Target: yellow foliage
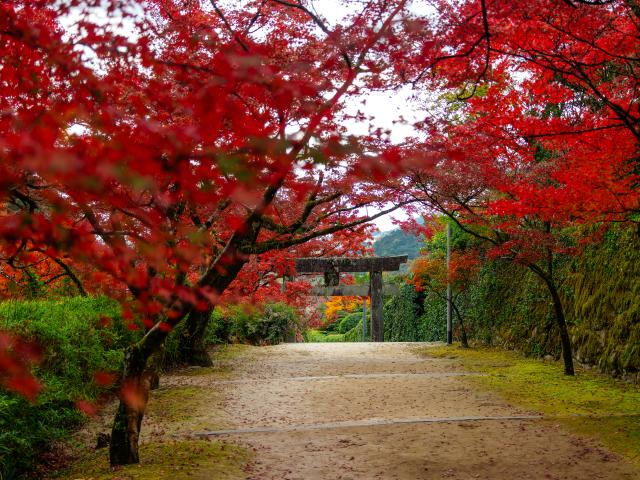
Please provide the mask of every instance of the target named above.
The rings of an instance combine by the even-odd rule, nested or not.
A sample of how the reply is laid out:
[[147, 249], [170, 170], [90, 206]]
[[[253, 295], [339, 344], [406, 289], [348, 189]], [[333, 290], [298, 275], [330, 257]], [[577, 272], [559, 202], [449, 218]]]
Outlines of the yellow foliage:
[[[345, 297], [333, 297], [325, 303], [325, 315], [328, 323], [331, 323], [336, 320], [340, 311], [351, 312], [361, 308], [362, 302], [360, 297]], [[367, 305], [369, 305], [369, 300], [367, 300]]]

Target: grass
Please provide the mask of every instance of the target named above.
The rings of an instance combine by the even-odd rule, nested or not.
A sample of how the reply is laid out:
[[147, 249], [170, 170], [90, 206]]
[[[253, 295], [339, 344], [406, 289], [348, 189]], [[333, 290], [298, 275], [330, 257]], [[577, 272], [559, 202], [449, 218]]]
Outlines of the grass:
[[223, 344], [215, 346], [211, 355], [214, 362], [227, 362], [236, 360], [249, 354], [252, 350], [252, 346], [243, 344]]
[[224, 413], [221, 406], [223, 402], [223, 395], [219, 392], [208, 388], [188, 385], [176, 387], [161, 388], [151, 393], [147, 411], [145, 417], [145, 427], [149, 430], [160, 430], [163, 437], [169, 434], [175, 434], [205, 430], [220, 429], [228, 426], [224, 421]]
[[111, 471], [108, 459], [108, 449], [101, 449], [54, 477], [72, 480], [134, 480], [138, 479], [171, 480], [208, 480], [212, 479], [227, 480], [245, 479], [246, 475], [243, 469], [249, 459], [248, 451], [240, 446], [216, 441], [192, 440], [174, 442], [145, 444], [140, 447], [141, 465], [133, 465]]
[[574, 432], [596, 438], [613, 451], [621, 454], [640, 466], [640, 387], [579, 368], [575, 377], [564, 376], [561, 363], [528, 358], [513, 352], [490, 348], [479, 348], [465, 349], [455, 346], [420, 348], [420, 353], [428, 357], [447, 358], [454, 360], [467, 370], [480, 372], [487, 375], [464, 377], [481, 388], [493, 390], [510, 403], [551, 416]]
[[179, 387], [161, 388], [151, 393], [148, 407], [147, 416], [151, 417], [156, 416], [162, 418], [163, 422], [180, 423], [190, 420], [213, 399], [209, 398], [212, 394], [210, 390], [195, 386], [183, 386]]

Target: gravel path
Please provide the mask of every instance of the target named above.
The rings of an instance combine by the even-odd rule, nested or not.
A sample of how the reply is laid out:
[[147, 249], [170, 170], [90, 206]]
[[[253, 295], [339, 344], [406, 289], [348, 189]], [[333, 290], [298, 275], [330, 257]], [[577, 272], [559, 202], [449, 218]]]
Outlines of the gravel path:
[[474, 390], [464, 382], [464, 376], [476, 373], [458, 371], [450, 360], [419, 357], [415, 352], [425, 344], [326, 343], [322, 344], [290, 344], [252, 349], [233, 363], [230, 375], [224, 378], [201, 375], [168, 378], [169, 387], [186, 383], [223, 396], [224, 426], [220, 425], [220, 411], [208, 421], [205, 404], [199, 404], [197, 430], [177, 431], [180, 435], [222, 438], [248, 447], [254, 451], [255, 459], [248, 469], [249, 479], [301, 479], [479, 479], [492, 480], [533, 479], [577, 480], [592, 479], [638, 479], [637, 470], [593, 441], [570, 435], [549, 420], [542, 420], [533, 412], [527, 412], [506, 404], [492, 394]]

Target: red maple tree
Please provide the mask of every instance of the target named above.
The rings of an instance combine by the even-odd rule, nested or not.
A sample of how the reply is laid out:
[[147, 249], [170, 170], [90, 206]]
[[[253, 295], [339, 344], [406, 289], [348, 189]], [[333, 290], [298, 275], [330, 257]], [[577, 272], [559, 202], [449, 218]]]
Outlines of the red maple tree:
[[420, 55], [407, 64], [404, 74], [416, 84], [433, 91], [433, 79], [438, 79], [438, 92], [450, 105], [418, 126], [428, 135], [427, 141], [408, 146], [405, 164], [410, 173], [407, 181], [416, 188], [411, 194], [429, 208], [449, 215], [460, 227], [493, 245], [491, 254], [512, 259], [535, 272], [549, 289], [562, 342], [565, 373], [573, 374], [571, 347], [554, 270], [555, 256], [574, 253], [563, 229], [581, 222], [632, 221], [639, 206], [638, 177], [637, 32], [637, 8], [628, 2], [550, 1], [518, 2], [474, 0], [452, 4], [443, 3], [438, 6], [436, 28], [440, 35], [426, 40]]
[[[35, 251], [55, 261], [69, 258], [76, 267], [87, 265], [124, 288], [130, 301], [123, 316], [141, 320], [147, 329], [142, 339], [127, 350], [121, 401], [112, 432], [111, 459], [113, 464], [138, 462], [137, 440], [154, 372], [147, 365], [173, 327], [187, 317], [185, 344], [193, 350], [212, 309], [238, 276], [261, 273], [261, 262], [291, 262], [276, 254], [267, 260], [268, 253], [334, 235], [329, 249], [315, 242], [316, 255], [337, 248], [356, 253], [366, 221], [396, 208], [374, 183], [352, 177], [361, 158], [374, 156], [387, 145], [380, 134], [357, 139], [345, 136], [341, 111], [347, 97], [357, 94], [366, 84], [378, 81], [375, 67], [385, 53], [387, 37], [405, 1], [372, 3], [348, 24], [334, 29], [301, 4], [285, 2], [253, 2], [223, 9], [214, 2], [151, 1], [144, 4], [143, 13], [131, 11], [132, 4], [112, 1], [100, 12], [109, 14], [111, 22], [95, 23], [79, 3], [64, 6], [52, 1], [3, 3], [0, 27], [3, 74], [1, 109], [2, 153], [2, 192], [14, 208], [0, 217], [3, 259], [13, 263], [29, 264]], [[135, 30], [125, 38], [113, 24], [123, 23]], [[379, 213], [364, 218], [359, 211], [373, 205]], [[71, 17], [79, 19], [71, 32], [61, 25]]]

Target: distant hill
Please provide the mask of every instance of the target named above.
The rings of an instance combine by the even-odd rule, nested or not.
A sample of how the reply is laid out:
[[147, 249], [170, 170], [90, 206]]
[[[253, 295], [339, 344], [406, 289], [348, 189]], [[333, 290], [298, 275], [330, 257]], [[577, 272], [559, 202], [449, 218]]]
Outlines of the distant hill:
[[373, 244], [374, 250], [376, 256], [385, 256], [408, 255], [409, 261], [419, 256], [419, 251], [423, 245], [422, 239], [416, 236], [405, 232], [400, 229], [395, 229], [390, 231], [382, 233], [376, 236]]

